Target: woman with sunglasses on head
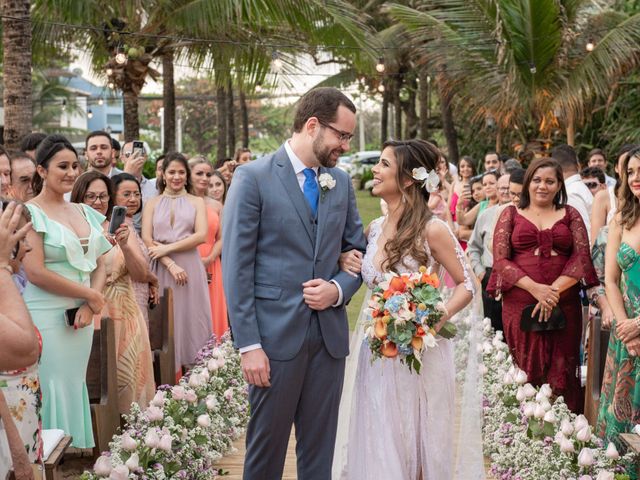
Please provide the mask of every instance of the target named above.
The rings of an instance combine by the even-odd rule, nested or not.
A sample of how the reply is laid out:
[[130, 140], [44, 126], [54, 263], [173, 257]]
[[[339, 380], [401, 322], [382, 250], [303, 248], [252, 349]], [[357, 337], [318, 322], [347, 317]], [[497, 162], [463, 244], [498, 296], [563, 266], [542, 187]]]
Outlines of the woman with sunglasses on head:
[[202, 302], [209, 296], [206, 272], [196, 247], [207, 240], [207, 214], [206, 205], [203, 199], [193, 194], [190, 168], [184, 155], [176, 152], [168, 153], [163, 161], [162, 168], [163, 173], [158, 183], [160, 195], [146, 202], [143, 211], [142, 238], [148, 249], [152, 262], [152, 271], [157, 275], [161, 292], [169, 286], [173, 290], [175, 321], [175, 362], [176, 370], [180, 376], [182, 367], [192, 365], [198, 352], [210, 338], [212, 331], [211, 310], [208, 302]]
[[78, 161], [76, 151], [67, 139], [60, 135], [50, 135], [43, 140], [36, 152], [37, 171], [33, 181], [34, 198], [27, 203], [34, 229], [26, 235], [32, 250], [25, 257], [23, 263], [29, 281], [24, 292], [24, 299], [36, 326], [42, 335], [43, 347], [40, 368], [40, 376], [42, 387], [42, 420], [45, 429], [58, 428], [73, 437], [72, 446], [79, 448], [92, 448], [94, 444], [88, 395], [85, 378], [93, 338], [94, 318], [101, 314], [105, 301], [102, 293], [106, 279], [103, 254], [113, 248], [102, 233], [102, 223], [105, 217], [89, 206], [66, 202], [63, 196], [71, 191], [78, 176]]
[[108, 232], [109, 223], [113, 211], [115, 194], [110, 179], [98, 171], [90, 171], [80, 176], [74, 186], [71, 198], [72, 202], [88, 204], [106, 217], [102, 225], [105, 236], [114, 244], [114, 248], [104, 256], [106, 275], [105, 287], [103, 291], [106, 303], [104, 314], [113, 320], [116, 340], [116, 362], [118, 373], [118, 400], [120, 414], [128, 414], [133, 402], [138, 403], [142, 408], [146, 407], [155, 392], [151, 351], [147, 326], [142, 313], [136, 301], [131, 280], [149, 282], [149, 271], [148, 264], [131, 232], [132, 228], [124, 222], [115, 232], [113, 236]]
[[213, 166], [203, 157], [197, 156], [189, 159], [189, 165], [191, 169], [191, 182], [193, 186], [193, 193], [205, 200], [207, 212], [207, 222], [208, 226], [206, 242], [198, 246], [198, 250], [207, 273], [207, 278], [209, 285], [209, 296], [211, 311], [213, 332], [218, 342], [224, 334], [229, 329], [225, 299], [222, 280], [222, 269], [220, 256], [222, 249], [221, 227], [222, 219], [222, 204], [207, 196], [210, 182], [213, 177]]

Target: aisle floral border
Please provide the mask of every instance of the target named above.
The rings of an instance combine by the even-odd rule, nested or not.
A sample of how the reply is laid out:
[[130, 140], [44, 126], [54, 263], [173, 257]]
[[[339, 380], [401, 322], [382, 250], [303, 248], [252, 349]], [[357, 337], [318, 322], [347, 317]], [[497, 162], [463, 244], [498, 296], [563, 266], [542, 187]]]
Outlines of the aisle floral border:
[[621, 456], [613, 443], [606, 445], [592, 433], [592, 429], [584, 415], [576, 415], [570, 411], [561, 396], [554, 399], [548, 383], [538, 388], [527, 382], [527, 374], [515, 366], [501, 331], [494, 331], [488, 318], [483, 323], [483, 341], [477, 348], [484, 361], [479, 366], [479, 372], [483, 377], [483, 436], [484, 454], [491, 459], [491, 475], [498, 480], [626, 480], [630, 478], [625, 472], [635, 467], [636, 458], [632, 452]]
[[222, 473], [215, 468], [215, 463], [226, 453], [232, 449], [232, 442], [243, 434], [249, 418], [248, 390], [240, 369], [240, 359], [229, 338], [225, 336], [217, 347], [213, 338], [200, 352], [193, 368], [173, 387], [166, 385], [160, 386], [148, 408], [142, 410], [137, 404], [133, 404], [131, 412], [126, 418], [126, 424], [121, 434], [115, 436], [110, 444], [110, 451], [102, 454], [95, 463], [93, 471], [82, 474], [82, 480], [96, 480], [106, 478], [113, 480], [123, 480], [133, 478], [144, 480], [184, 479], [209, 480]]

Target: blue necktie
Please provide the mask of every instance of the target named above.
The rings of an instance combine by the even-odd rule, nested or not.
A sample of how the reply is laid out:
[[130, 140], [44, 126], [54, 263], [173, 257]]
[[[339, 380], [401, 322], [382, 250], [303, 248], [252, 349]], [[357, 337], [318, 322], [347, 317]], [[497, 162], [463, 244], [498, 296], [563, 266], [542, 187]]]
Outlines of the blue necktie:
[[305, 179], [303, 186], [304, 195], [308, 202], [314, 217], [314, 219], [317, 215], [317, 211], [319, 196], [319, 192], [318, 185], [316, 181], [316, 174], [314, 170], [310, 168], [305, 168], [303, 172]]

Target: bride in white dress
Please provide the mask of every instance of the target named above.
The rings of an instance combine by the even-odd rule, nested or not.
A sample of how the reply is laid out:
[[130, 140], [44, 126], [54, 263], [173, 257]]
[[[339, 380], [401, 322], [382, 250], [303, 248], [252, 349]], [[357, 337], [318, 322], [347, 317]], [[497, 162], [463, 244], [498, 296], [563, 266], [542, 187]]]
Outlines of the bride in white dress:
[[[333, 479], [353, 480], [400, 479], [405, 480], [448, 480], [454, 478], [455, 373], [453, 342], [438, 336], [438, 345], [423, 352], [421, 374], [413, 373], [396, 357], [373, 360], [368, 345], [363, 344], [362, 335], [357, 328], [355, 343], [362, 343], [359, 353], [352, 351], [351, 355], [357, 355], [357, 366], [354, 373], [347, 367], [347, 378], [355, 376], [353, 388], [346, 382], [341, 407]], [[388, 205], [388, 214], [373, 221], [367, 229], [368, 246], [361, 264], [361, 274], [370, 289], [382, 281], [386, 272], [393, 271], [397, 273], [415, 272], [423, 265], [439, 273], [441, 280], [445, 269], [457, 284], [445, 302], [446, 312], [438, 328], [471, 302], [475, 287], [461, 249], [448, 225], [433, 215], [428, 208], [429, 186], [414, 170], [423, 167], [428, 172], [434, 171], [440, 154], [436, 146], [421, 140], [385, 142], [379, 163], [373, 169], [374, 179], [373, 194], [382, 198]], [[359, 270], [360, 262], [356, 253], [343, 254], [341, 266], [354, 272]]]

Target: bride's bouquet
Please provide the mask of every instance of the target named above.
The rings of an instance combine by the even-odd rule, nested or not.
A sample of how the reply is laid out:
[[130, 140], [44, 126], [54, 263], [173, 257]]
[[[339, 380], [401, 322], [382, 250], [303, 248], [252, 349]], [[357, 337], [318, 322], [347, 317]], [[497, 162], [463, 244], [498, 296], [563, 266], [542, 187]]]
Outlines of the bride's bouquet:
[[[425, 267], [420, 267], [419, 272], [399, 275], [392, 272], [385, 275], [385, 280], [374, 289], [369, 304], [367, 320], [364, 325], [366, 338], [374, 359], [385, 357], [392, 358], [399, 356], [400, 360], [407, 365], [409, 369], [420, 373], [422, 352], [427, 348], [434, 348], [437, 344], [435, 327], [446, 311], [438, 288], [440, 283], [436, 274], [428, 272]], [[447, 321], [437, 334], [445, 338], [455, 337], [457, 329], [455, 325]]]

